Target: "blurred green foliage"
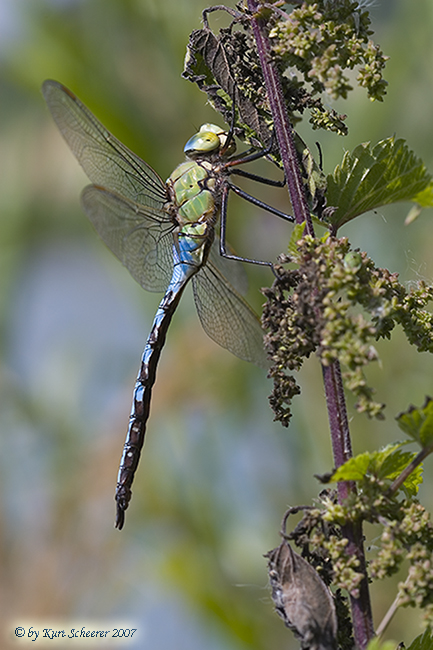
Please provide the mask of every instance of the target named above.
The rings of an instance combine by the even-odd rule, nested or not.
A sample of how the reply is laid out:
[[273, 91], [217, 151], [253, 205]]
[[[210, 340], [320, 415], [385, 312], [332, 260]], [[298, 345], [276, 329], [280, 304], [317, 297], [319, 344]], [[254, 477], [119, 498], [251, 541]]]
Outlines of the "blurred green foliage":
[[[175, 318], [159, 373], [148, 436], [124, 532], [113, 530], [115, 480], [138, 362], [159, 297], [145, 294], [103, 247], [80, 211], [78, 197], [86, 179], [50, 120], [39, 90], [44, 78], [55, 78], [71, 88], [112, 132], [166, 177], [181, 159], [183, 144], [201, 123], [216, 118], [197, 89], [180, 78], [189, 31], [198, 27], [205, 0], [62, 0], [4, 0], [0, 5], [16, 16], [0, 52], [0, 431], [1, 530], [0, 543], [1, 596], [4, 622], [24, 618], [128, 620], [143, 633], [139, 648], [265, 649], [298, 646], [272, 611], [263, 554], [277, 544], [280, 518], [288, 504], [311, 501], [318, 489], [312, 476], [332, 467], [319, 365], [313, 358], [299, 377], [303, 390], [289, 432], [272, 423], [266, 397], [271, 388], [263, 372], [231, 357], [205, 338], [187, 296]], [[377, 141], [396, 133], [433, 169], [433, 132], [431, 125], [433, 98], [433, 10], [430, 0], [387, 0], [372, 9], [376, 38], [391, 59], [387, 66], [388, 96], [383, 104], [372, 104], [358, 94], [335, 108], [350, 115], [348, 139], [326, 134], [321, 139], [327, 173], [340, 161], [342, 148], [351, 149], [362, 141]], [[393, 416], [431, 391], [431, 360], [415, 352], [398, 336], [379, 350], [384, 366], [373, 370], [368, 380], [379, 385], [378, 398], [388, 404], [387, 424], [353, 420], [355, 453], [397, 438]], [[432, 238], [428, 210], [409, 228], [404, 227], [405, 206], [387, 222], [386, 210], [348, 226], [343, 233], [382, 265], [401, 272], [401, 282], [433, 277]], [[274, 259], [291, 233], [271, 216], [251, 216], [251, 207], [234, 200], [230, 233], [240, 253]], [[420, 630], [415, 615], [402, 612], [389, 634], [408, 643]], [[261, 269], [251, 269], [251, 299], [258, 308], [262, 300], [256, 288], [273, 280]], [[373, 598], [378, 623], [395, 595], [389, 584]], [[287, 210], [286, 194], [259, 190], [261, 198]], [[431, 501], [430, 461], [426, 462], [423, 498]], [[317, 134], [301, 133], [312, 148]]]

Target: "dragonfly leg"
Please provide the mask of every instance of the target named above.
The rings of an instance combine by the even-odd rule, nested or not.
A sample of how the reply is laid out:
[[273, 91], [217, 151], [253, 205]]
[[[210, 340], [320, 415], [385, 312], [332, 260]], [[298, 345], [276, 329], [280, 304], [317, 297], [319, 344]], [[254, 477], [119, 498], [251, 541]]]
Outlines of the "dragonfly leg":
[[239, 196], [264, 210], [281, 218], [294, 223], [295, 219], [292, 215], [289, 215], [273, 207], [250, 195], [243, 190], [232, 183], [228, 183], [228, 188], [234, 192]]
[[227, 184], [224, 188], [222, 193], [221, 202], [220, 234], [220, 255], [228, 259], [240, 261], [265, 266], [269, 266], [272, 270], [274, 265], [270, 262], [246, 258], [228, 253], [226, 246], [226, 232], [227, 214], [228, 196], [231, 186]]
[[265, 148], [253, 151], [249, 150], [238, 156], [227, 161], [224, 167], [230, 175], [238, 175], [252, 180], [258, 182], [272, 186], [279, 187], [284, 187], [286, 184], [286, 179], [280, 180], [271, 179], [240, 169], [235, 168], [239, 165], [257, 160], [266, 156], [272, 152], [274, 143], [274, 131], [273, 133], [269, 145]]
[[[267, 156], [272, 152], [274, 145], [275, 133], [273, 130], [272, 134], [271, 139], [267, 147], [257, 150], [251, 153], [248, 151], [235, 157], [234, 156], [226, 162], [225, 167], [227, 169], [245, 163], [254, 161]], [[229, 173], [235, 173], [234, 171]]]
[[238, 175], [260, 183], [261, 183], [276, 187], [284, 187], [286, 184], [286, 179], [281, 180], [277, 180], [271, 179], [240, 169], [234, 169], [229, 171], [231, 175]]

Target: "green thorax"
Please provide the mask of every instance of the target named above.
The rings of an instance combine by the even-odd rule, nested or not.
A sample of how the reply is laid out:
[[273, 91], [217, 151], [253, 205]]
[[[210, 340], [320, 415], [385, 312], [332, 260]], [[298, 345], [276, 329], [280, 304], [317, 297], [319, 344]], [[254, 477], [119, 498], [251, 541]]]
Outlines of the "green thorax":
[[173, 172], [167, 181], [177, 213], [178, 217], [181, 222], [193, 223], [199, 221], [206, 223], [212, 219], [215, 209], [214, 197], [212, 191], [215, 185], [215, 181], [211, 174], [212, 168], [212, 164], [207, 161], [201, 161], [189, 160], [180, 164]]

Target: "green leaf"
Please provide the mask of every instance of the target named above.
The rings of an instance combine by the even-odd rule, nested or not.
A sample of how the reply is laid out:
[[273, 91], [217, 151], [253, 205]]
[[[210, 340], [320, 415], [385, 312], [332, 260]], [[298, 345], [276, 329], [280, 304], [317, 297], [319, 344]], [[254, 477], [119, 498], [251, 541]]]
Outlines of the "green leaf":
[[288, 252], [290, 256], [296, 260], [299, 258], [299, 254], [297, 242], [302, 238], [305, 230], [305, 222], [295, 225], [292, 231], [290, 239], [288, 245]]
[[377, 638], [372, 639], [367, 646], [366, 650], [397, 650], [398, 646], [398, 643], [394, 641], [387, 641], [383, 642]]
[[416, 195], [413, 200], [416, 203], [412, 207], [405, 220], [405, 225], [408, 225], [414, 221], [421, 213], [423, 208], [429, 207], [433, 207], [433, 183], [429, 184], [426, 189]]
[[417, 204], [423, 208], [428, 207], [433, 207], [433, 181], [422, 191], [417, 194], [413, 199]]
[[[353, 481], [361, 481], [370, 476], [374, 476], [381, 480], [385, 480], [392, 481], [400, 475], [403, 470], [407, 467], [417, 454], [413, 452], [404, 452], [400, 449], [405, 443], [401, 442], [389, 445], [379, 450], [371, 452], [365, 452], [350, 459], [335, 471], [330, 480], [333, 482], [352, 480]], [[422, 466], [418, 465], [415, 469], [404, 482], [402, 488], [408, 496], [415, 496], [422, 481]]]
[[431, 650], [433, 646], [433, 634], [427, 630], [424, 633], [415, 638], [415, 639], [411, 644], [406, 650]]
[[358, 481], [364, 478], [367, 472], [372, 456], [371, 452], [365, 452], [350, 459], [336, 470], [331, 477], [331, 481], [344, 481], [349, 480]]
[[327, 207], [325, 211], [327, 220], [337, 228], [359, 215], [384, 205], [402, 201], [413, 201], [425, 207], [433, 205], [433, 181], [424, 164], [407, 146], [404, 140], [392, 137], [380, 142], [372, 148], [370, 143], [364, 143], [355, 148], [352, 153], [346, 152], [340, 165], [327, 178]]
[[433, 400], [428, 396], [424, 404], [421, 408], [411, 405], [408, 410], [399, 414], [396, 418], [398, 425], [407, 435], [420, 444], [423, 450], [433, 445]]

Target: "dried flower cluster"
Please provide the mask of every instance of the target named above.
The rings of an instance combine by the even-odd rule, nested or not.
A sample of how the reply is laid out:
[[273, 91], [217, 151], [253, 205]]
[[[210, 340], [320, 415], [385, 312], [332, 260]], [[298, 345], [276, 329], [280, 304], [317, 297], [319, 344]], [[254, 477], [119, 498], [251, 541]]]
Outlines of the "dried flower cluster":
[[335, 99], [340, 97], [346, 98], [352, 87], [343, 71], [359, 65], [358, 84], [366, 88], [369, 98], [382, 101], [386, 90], [387, 83], [382, 77], [382, 71], [388, 58], [369, 38], [372, 33], [368, 11], [362, 11], [357, 3], [350, 0], [329, 3], [319, 0], [312, 4], [304, 3], [287, 15], [287, 20], [279, 21], [269, 35], [274, 42], [273, 49], [280, 61], [301, 71], [305, 81], [310, 82], [314, 90], [318, 93], [326, 91]]
[[365, 253], [351, 250], [347, 239], [329, 237], [324, 241], [305, 236], [298, 244], [298, 252], [295, 256], [282, 258], [283, 263], [296, 262], [297, 268], [289, 269], [283, 264], [276, 267], [277, 278], [271, 289], [263, 290], [267, 299], [263, 319], [264, 327], [270, 331], [264, 339], [272, 364], [269, 375], [274, 378], [274, 390], [269, 400], [276, 417], [285, 427], [289, 424], [291, 399], [301, 391], [290, 371], [299, 369], [312, 352], [316, 352], [324, 366], [338, 359], [342, 366], [345, 385], [357, 398], [356, 409], [372, 417], [382, 418], [384, 405], [373, 400], [374, 389], [367, 384], [364, 373], [366, 365], [379, 358], [371, 342], [382, 337], [389, 338], [396, 323], [401, 325], [409, 341], [421, 351], [433, 351], [433, 315], [423, 308], [433, 299], [433, 288], [422, 282], [408, 292], [398, 281], [398, 275], [377, 267]]
[[409, 561], [408, 578], [398, 586], [398, 605], [405, 607], [419, 607], [422, 611], [422, 621], [425, 626], [433, 630], [433, 526], [430, 520], [429, 514], [418, 501], [406, 500], [400, 504], [399, 510], [394, 512], [394, 517], [385, 521], [381, 518], [384, 527], [380, 540], [380, 547], [376, 557], [371, 563], [370, 570], [372, 578], [380, 579], [391, 575], [399, 570], [404, 560]]

